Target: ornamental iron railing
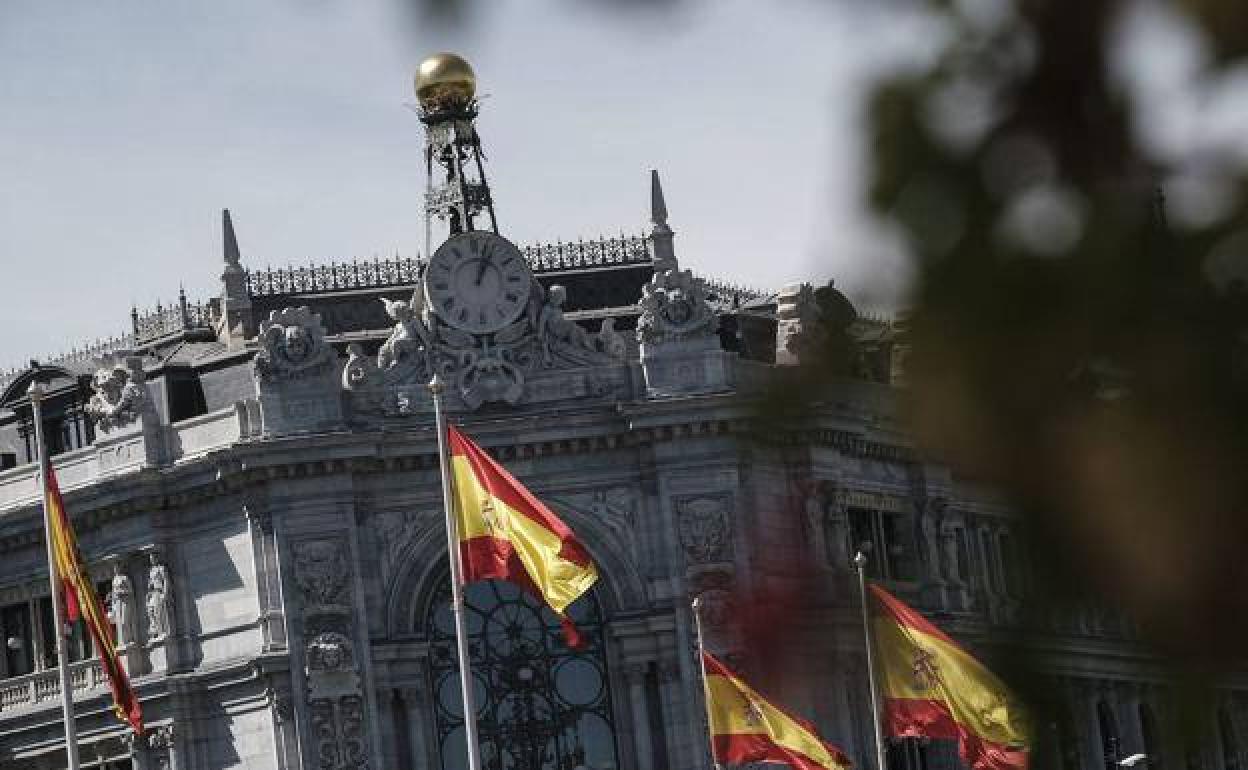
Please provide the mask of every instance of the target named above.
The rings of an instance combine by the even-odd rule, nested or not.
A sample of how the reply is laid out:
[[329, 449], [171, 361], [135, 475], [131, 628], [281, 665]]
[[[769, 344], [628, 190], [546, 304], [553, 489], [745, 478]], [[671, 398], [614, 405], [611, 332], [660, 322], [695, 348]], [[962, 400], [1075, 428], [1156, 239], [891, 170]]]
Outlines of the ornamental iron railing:
[[180, 290], [178, 302], [165, 305], [159, 303], [152, 309], [144, 311], [132, 307], [132, 337], [135, 343], [141, 343], [170, 334], [200, 329], [214, 329], [221, 316], [219, 302], [213, 301], [192, 303], [188, 301], [184, 290]]
[[[421, 257], [401, 257], [397, 255], [392, 258], [354, 259], [350, 262], [338, 262], [322, 265], [293, 266], [249, 271], [247, 275], [247, 287], [250, 296], [277, 296], [351, 289], [365, 289], [412, 285], [419, 280], [424, 261]], [[649, 264], [652, 260], [649, 239], [645, 236], [621, 236], [617, 237], [528, 245], [520, 248], [535, 273], [608, 266]]]

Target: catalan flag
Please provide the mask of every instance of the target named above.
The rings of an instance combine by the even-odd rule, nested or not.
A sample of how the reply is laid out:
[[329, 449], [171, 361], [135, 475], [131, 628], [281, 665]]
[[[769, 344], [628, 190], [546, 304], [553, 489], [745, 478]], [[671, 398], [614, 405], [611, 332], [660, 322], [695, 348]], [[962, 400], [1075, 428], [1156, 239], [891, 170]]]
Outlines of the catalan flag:
[[129, 723], [136, 734], [142, 735], [144, 730], [141, 708], [116, 650], [114, 629], [105, 612], [94, 588], [78, 548], [76, 538], [62, 500], [54, 471], [49, 463], [46, 467], [46, 506], [51, 526], [54, 567], [57, 581], [61, 587], [66, 622], [74, 623], [80, 618], [84, 620], [112, 692], [115, 712], [120, 719]]
[[579, 648], [582, 640], [566, 614], [566, 607], [591, 588], [599, 576], [587, 552], [568, 526], [486, 453], [453, 426], [448, 426], [454, 511], [465, 583], [489, 579], [501, 579], [515, 583], [541, 599], [560, 617], [568, 644]]
[[715, 762], [732, 765], [752, 763], [777, 763], [786, 764], [797, 770], [847, 770], [852, 764], [839, 748], [822, 740], [811, 725], [789, 714], [763, 697], [710, 653], [703, 651], [702, 656], [706, 706]]
[[879, 659], [884, 731], [889, 735], [958, 740], [962, 760], [974, 770], [1025, 770], [1029, 761], [1026, 715], [1002, 681], [915, 610], [876, 585], [869, 586], [877, 604], [873, 627]]

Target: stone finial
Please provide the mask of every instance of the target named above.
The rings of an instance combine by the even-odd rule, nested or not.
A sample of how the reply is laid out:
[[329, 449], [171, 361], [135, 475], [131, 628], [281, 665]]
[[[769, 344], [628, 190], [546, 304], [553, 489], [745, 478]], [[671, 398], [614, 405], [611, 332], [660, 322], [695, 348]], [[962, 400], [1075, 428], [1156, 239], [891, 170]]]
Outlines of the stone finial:
[[656, 231], [671, 233], [667, 220], [668, 214], [658, 170], [651, 170], [651, 221]]
[[651, 217], [652, 225], [650, 236], [653, 249], [654, 268], [656, 272], [679, 269], [674, 252], [673, 232], [668, 223], [668, 212], [658, 171], [651, 169]]
[[225, 267], [221, 277], [223, 290], [223, 311], [224, 321], [219, 330], [219, 337], [232, 349], [240, 349], [245, 346], [245, 341], [256, 334], [255, 320], [249, 292], [247, 272], [241, 263], [241, 256], [229, 209], [222, 209], [222, 222], [223, 252]]
[[241, 256], [229, 209], [222, 209], [223, 235], [223, 256], [228, 270], [234, 269], [241, 270]]

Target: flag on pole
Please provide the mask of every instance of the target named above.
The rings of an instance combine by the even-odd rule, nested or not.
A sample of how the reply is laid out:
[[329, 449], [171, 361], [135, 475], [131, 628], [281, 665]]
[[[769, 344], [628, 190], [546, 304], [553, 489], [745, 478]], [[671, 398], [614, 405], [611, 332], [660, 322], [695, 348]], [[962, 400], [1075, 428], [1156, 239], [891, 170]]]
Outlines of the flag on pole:
[[974, 770], [1025, 770], [1028, 763], [1027, 716], [1002, 681], [915, 610], [881, 588], [873, 584], [869, 587], [877, 603], [873, 624], [880, 669], [884, 728], [889, 736], [908, 736], [958, 740], [962, 760]]
[[76, 538], [64, 506], [52, 465], [46, 465], [46, 505], [51, 524], [52, 541], [56, 579], [61, 588], [66, 621], [70, 623], [83, 619], [100, 659], [102, 668], [111, 688], [115, 712], [120, 719], [130, 724], [135, 733], [141, 735], [144, 730], [140, 703], [132, 688], [116, 649], [114, 629], [105, 612], [93, 586], [78, 548]]
[[702, 651], [706, 708], [715, 762], [733, 765], [758, 762], [787, 764], [798, 770], [846, 770], [853, 765], [839, 748], [822, 740], [811, 724], [789, 714], [763, 697], [710, 653]]
[[597, 571], [587, 552], [569, 527], [485, 452], [453, 426], [448, 426], [449, 450], [453, 483], [455, 516], [465, 583], [489, 579], [500, 579], [515, 583], [541, 599], [559, 616], [569, 646], [581, 647], [582, 639], [566, 614], [566, 608], [597, 581]]

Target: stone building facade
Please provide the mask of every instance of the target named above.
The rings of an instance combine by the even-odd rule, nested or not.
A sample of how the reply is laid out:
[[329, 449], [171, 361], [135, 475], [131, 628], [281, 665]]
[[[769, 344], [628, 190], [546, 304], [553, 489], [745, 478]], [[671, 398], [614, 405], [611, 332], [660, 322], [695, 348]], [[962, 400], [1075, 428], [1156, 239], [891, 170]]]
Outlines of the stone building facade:
[[[869, 543], [873, 575], [974, 649], [990, 657], [1017, 634], [1030, 574], [1014, 517], [991, 491], [916, 453], [896, 407], [906, 358], [903, 326], [860, 317], [835, 289], [793, 285], [773, 294], [732, 287], [680, 267], [657, 175], [652, 180], [652, 229], [646, 236], [531, 246], [521, 251], [531, 280], [515, 322], [483, 335], [454, 327], [428, 299], [429, 261], [400, 259], [263, 271], [246, 269], [227, 211], [221, 295], [204, 304], [179, 303], [132, 318], [132, 333], [104, 347], [11, 373], [0, 384], [0, 629], [0, 768], [58, 768], [64, 761], [27, 387], [36, 379], [49, 385], [45, 432], [83, 550], [108, 600], [150, 730], [135, 740], [112, 715], [90, 644], [74, 636], [72, 682], [85, 767], [140, 770], [410, 770], [464, 766], [436, 442], [427, 380], [435, 370], [450, 381], [449, 415], [559, 513], [586, 543], [602, 574], [598, 586], [572, 612], [591, 643], [579, 652], [563, 647], [554, 618], [506, 584], [473, 585], [467, 596], [485, 756], [489, 768], [688, 770], [708, 768], [689, 602], [702, 596], [709, 644], [846, 749], [860, 767], [872, 767], [868, 691], [851, 556]], [[1142, 750], [1171, 767], [1231, 770], [1248, 759], [1248, 681], [1224, 682], [1202, 747], [1187, 753], [1163, 734], [1171, 701], [1163, 672], [1114, 613], [1091, 608], [1026, 635], [1050, 659], [1059, 715], [1039, 726], [1038, 741], [1053, 749], [1052, 767], [1095, 770]], [[799, 416], [768, 408], [831, 334], [850, 340], [853, 356]], [[953, 746], [909, 743], [893, 748], [894, 767], [958, 767]]]

